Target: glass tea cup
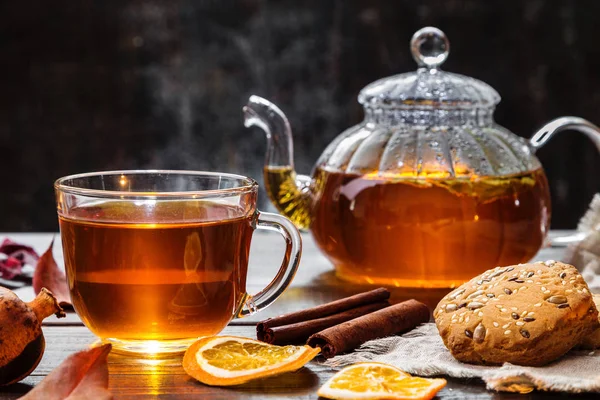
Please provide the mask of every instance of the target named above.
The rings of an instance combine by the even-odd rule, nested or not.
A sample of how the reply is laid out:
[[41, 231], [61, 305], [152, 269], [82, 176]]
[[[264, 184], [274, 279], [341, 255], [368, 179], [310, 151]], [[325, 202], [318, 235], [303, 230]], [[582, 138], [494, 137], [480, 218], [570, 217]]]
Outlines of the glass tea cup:
[[[68, 283], [74, 308], [86, 326], [104, 342], [111, 343], [116, 351], [150, 355], [183, 352], [197, 337], [217, 334], [234, 318], [242, 317], [263, 309], [277, 299], [290, 283], [297, 269], [301, 253], [301, 238], [295, 226], [285, 217], [256, 210], [258, 184], [250, 178], [237, 175], [207, 172], [139, 170], [90, 173], [62, 177], [55, 182], [57, 206]], [[258, 294], [251, 296], [245, 291], [250, 244], [255, 229], [274, 230], [284, 237], [286, 245], [284, 260], [275, 278]]]

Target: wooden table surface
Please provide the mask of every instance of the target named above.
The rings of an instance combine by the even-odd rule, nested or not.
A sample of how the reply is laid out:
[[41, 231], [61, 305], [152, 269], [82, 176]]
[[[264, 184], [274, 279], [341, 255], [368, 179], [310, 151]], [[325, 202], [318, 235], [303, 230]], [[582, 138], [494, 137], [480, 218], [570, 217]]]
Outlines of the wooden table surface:
[[[181, 366], [181, 358], [161, 360], [137, 359], [116, 354], [109, 354], [110, 389], [117, 399], [145, 399], [150, 398], [173, 399], [317, 399], [316, 391], [335, 371], [321, 364], [322, 360], [317, 359], [298, 371], [230, 388], [219, 388], [204, 386], [186, 375]], [[261, 319], [317, 305], [365, 290], [370, 287], [344, 283], [336, 278], [330, 264], [319, 252], [309, 234], [303, 234], [304, 249], [299, 270], [290, 288], [271, 307], [256, 315], [232, 321], [223, 333], [255, 338], [255, 322]], [[41, 362], [35, 371], [20, 383], [0, 389], [0, 400], [18, 398], [38, 383], [69, 354], [87, 347], [96, 340], [92, 333], [83, 325], [75, 313], [69, 313], [67, 317], [59, 320], [54, 317], [46, 319], [43, 329], [46, 340], [46, 350]], [[258, 292], [275, 274], [283, 253], [283, 244], [277, 234], [257, 232], [253, 239], [248, 279], [248, 293]], [[599, 399], [600, 395], [570, 395], [554, 393], [533, 393], [526, 395], [500, 394], [486, 391], [484, 383], [477, 379], [466, 380], [448, 379], [448, 384], [438, 395], [438, 399]], [[417, 291], [391, 287], [393, 302], [416, 298], [427, 303], [432, 309], [447, 291]], [[53, 234], [0, 234], [0, 240], [7, 236], [16, 241], [30, 244], [41, 254], [49, 244]], [[561, 259], [562, 250], [557, 249], [544, 249], [535, 259]], [[14, 290], [21, 298], [28, 301], [34, 297], [32, 288], [28, 286]], [[57, 239], [54, 251], [57, 260], [62, 266], [62, 251]]]

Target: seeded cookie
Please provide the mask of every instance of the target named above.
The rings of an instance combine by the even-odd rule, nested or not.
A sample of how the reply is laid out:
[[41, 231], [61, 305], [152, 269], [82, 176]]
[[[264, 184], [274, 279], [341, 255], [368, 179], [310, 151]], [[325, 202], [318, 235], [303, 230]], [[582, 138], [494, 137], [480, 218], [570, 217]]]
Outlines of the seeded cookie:
[[573, 266], [553, 261], [547, 261], [492, 269], [464, 284], [443, 298], [434, 311], [435, 322], [445, 345], [457, 360], [477, 364], [497, 365], [506, 362], [520, 365], [541, 366], [561, 357], [599, 326], [598, 313], [587, 285], [579, 273]]
[[[581, 347], [584, 349], [596, 349], [600, 348], [600, 327], [596, 328], [591, 334], [585, 337], [584, 338], [581, 343]], [[595, 304], [597, 309], [600, 309], [600, 294], [593, 294], [593, 300]]]

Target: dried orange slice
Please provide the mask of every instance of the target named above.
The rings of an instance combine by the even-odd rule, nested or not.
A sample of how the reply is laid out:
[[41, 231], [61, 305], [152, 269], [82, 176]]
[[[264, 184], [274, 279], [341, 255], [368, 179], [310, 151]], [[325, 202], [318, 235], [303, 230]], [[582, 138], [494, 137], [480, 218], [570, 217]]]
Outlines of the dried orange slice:
[[189, 375], [205, 384], [213, 386], [225, 386], [241, 384], [249, 381], [299, 369], [311, 360], [319, 353], [320, 349], [307, 346], [277, 346], [246, 338], [233, 336], [213, 336], [200, 339], [190, 346], [183, 357], [183, 368]]
[[385, 399], [408, 400], [428, 400], [433, 398], [447, 383], [445, 379], [428, 379], [412, 376], [397, 368], [387, 364], [371, 362], [364, 362], [355, 364], [347, 367], [338, 372], [321, 387], [318, 392], [319, 396], [331, 399]]

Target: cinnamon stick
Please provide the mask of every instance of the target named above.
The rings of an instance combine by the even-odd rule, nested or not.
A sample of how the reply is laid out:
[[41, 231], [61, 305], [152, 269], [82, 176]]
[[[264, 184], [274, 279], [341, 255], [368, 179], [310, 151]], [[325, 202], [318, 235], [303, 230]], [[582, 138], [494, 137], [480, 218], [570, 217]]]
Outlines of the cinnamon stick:
[[430, 314], [428, 307], [424, 304], [413, 299], [374, 312], [334, 326], [312, 335], [308, 340], [307, 344], [312, 347], [320, 347], [322, 355], [326, 358], [330, 358], [340, 353], [350, 351], [355, 349], [367, 341], [374, 339], [388, 336], [413, 329], [418, 325], [429, 320]]
[[388, 300], [390, 296], [390, 292], [384, 288], [377, 289], [362, 293], [308, 309], [283, 315], [278, 317], [272, 318], [262, 321], [257, 324], [257, 338], [262, 341], [265, 341], [265, 333], [268, 329], [281, 326], [294, 324], [317, 319], [325, 317], [369, 304]]
[[283, 344], [295, 344], [300, 343], [304, 344], [311, 335], [333, 326], [353, 319], [381, 309], [390, 305], [387, 301], [382, 301], [354, 308], [343, 312], [330, 315], [325, 317], [277, 327], [267, 328], [264, 331], [262, 340], [268, 343], [280, 345]]

